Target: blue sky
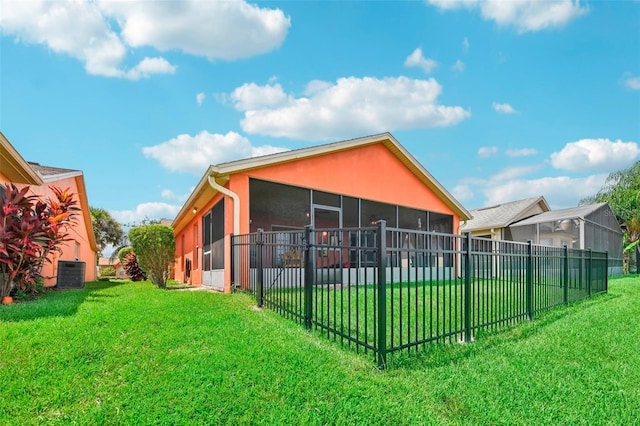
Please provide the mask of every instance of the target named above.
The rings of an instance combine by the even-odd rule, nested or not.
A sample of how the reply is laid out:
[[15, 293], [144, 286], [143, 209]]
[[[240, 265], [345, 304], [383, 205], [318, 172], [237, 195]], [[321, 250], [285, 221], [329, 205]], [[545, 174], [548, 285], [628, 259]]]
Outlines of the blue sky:
[[107, 208], [121, 223], [174, 216], [209, 164], [389, 131], [468, 209], [544, 194], [552, 208], [576, 206], [580, 199], [599, 190], [608, 173], [627, 167], [640, 158], [640, 1], [494, 1], [328, 2], [163, 1], [159, 2], [1, 1], [0, 128], [25, 159], [46, 165], [83, 170], [91, 206]]

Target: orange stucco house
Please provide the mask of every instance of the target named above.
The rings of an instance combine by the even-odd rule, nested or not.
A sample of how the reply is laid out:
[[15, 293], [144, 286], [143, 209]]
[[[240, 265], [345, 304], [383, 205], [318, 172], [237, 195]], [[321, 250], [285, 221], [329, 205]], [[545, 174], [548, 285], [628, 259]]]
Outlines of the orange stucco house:
[[62, 253], [56, 253], [52, 254], [51, 262], [46, 263], [41, 273], [44, 279], [45, 286], [55, 286], [57, 282], [58, 261], [77, 261], [85, 263], [84, 276], [84, 281], [95, 281], [97, 277], [97, 255], [98, 249], [92, 227], [89, 207], [83, 175], [83, 171], [44, 166], [37, 163], [27, 162], [12, 145], [2, 132], [0, 132], [0, 184], [13, 183], [19, 187], [30, 186], [30, 193], [46, 199], [53, 196], [50, 186], [58, 187], [63, 189], [68, 188], [76, 195], [80, 211], [77, 217], [77, 223], [70, 231], [71, 240], [62, 246]]
[[267, 231], [281, 231], [301, 229], [309, 224], [315, 227], [350, 227], [367, 226], [379, 219], [385, 219], [390, 226], [454, 233], [459, 233], [460, 221], [472, 218], [469, 213], [389, 132], [370, 136], [209, 166], [172, 223], [176, 240], [175, 280], [211, 287], [226, 292], [231, 291], [231, 236], [255, 232], [259, 229]]

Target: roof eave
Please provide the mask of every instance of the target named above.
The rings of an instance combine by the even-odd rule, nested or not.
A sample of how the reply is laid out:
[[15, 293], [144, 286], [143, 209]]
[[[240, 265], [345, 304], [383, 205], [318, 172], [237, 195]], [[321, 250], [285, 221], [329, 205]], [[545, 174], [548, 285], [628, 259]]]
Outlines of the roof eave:
[[50, 183], [69, 178], [79, 177], [83, 176], [83, 172], [78, 170], [73, 170], [75, 171], [71, 171], [63, 173], [47, 175], [41, 175], [43, 183]]
[[83, 174], [81, 171], [76, 177], [76, 182], [78, 190], [78, 198], [83, 218], [85, 225], [90, 246], [94, 252], [98, 252], [99, 248], [96, 240], [91, 218], [90, 209]]
[[196, 210], [202, 209], [204, 205], [199, 205], [201, 200], [202, 194], [208, 189], [215, 191], [208, 183], [208, 177], [220, 175], [218, 168], [214, 165], [210, 165], [196, 186], [191, 193], [174, 219], [171, 225], [175, 233], [180, 232], [190, 221], [193, 214], [193, 209], [196, 208]]
[[0, 132], [0, 162], [6, 164], [2, 171], [12, 182], [33, 185], [41, 185], [43, 181], [42, 177], [35, 171], [13, 146], [2, 132]]

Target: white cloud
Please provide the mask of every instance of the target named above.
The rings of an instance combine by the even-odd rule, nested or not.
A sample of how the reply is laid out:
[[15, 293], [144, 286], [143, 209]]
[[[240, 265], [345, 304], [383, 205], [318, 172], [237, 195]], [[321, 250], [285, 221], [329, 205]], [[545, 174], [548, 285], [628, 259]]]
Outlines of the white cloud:
[[469, 50], [470, 44], [467, 37], [464, 37], [462, 44], [464, 52], [465, 51]]
[[86, 2], [71, 2], [26, 1], [22, 2], [3, 2], [0, 24], [4, 35], [13, 35], [17, 40], [25, 43], [44, 44], [54, 52], [67, 54], [83, 62], [88, 73], [112, 77], [123, 77], [124, 73], [119, 67], [126, 54], [126, 48], [105, 20], [97, 4]]
[[150, 46], [162, 51], [177, 49], [189, 54], [207, 57], [211, 60], [217, 59], [232, 60], [249, 57], [269, 52], [277, 48], [283, 43], [291, 23], [281, 10], [262, 8], [243, 1], [214, 1], [184, 0], [179, 2], [160, 1], [140, 2], [113, 2], [109, 1], [101, 3], [103, 10], [119, 19], [123, 38], [132, 47]]
[[235, 108], [240, 111], [257, 110], [265, 108], [276, 108], [289, 105], [294, 102], [293, 98], [285, 94], [280, 84], [276, 83], [272, 85], [259, 86], [254, 83], [248, 83], [237, 88], [231, 93], [230, 98], [234, 103]]
[[498, 152], [498, 148], [494, 146], [490, 147], [480, 147], [477, 152], [477, 155], [481, 158], [486, 158], [490, 157], [494, 155]]
[[629, 88], [633, 90], [640, 90], [640, 77], [628, 77], [625, 81], [625, 85]]
[[202, 105], [204, 101], [206, 96], [205, 93], [201, 92], [196, 95], [196, 101], [199, 107], [200, 106]]
[[176, 205], [160, 202], [147, 202], [136, 205], [138, 206], [133, 210], [110, 211], [110, 213], [115, 220], [123, 224], [140, 224], [144, 219], [157, 220], [164, 218], [172, 219], [176, 216], [182, 205]]
[[495, 111], [502, 114], [516, 114], [518, 111], [513, 108], [510, 104], [506, 103], [499, 103], [493, 102], [492, 105]]
[[601, 188], [607, 177], [604, 173], [583, 178], [573, 178], [565, 176], [555, 177], [545, 177], [537, 179], [523, 180], [511, 180], [500, 182], [493, 182], [487, 185], [483, 192], [486, 198], [486, 205], [490, 205], [543, 195], [553, 208], [559, 208], [576, 206], [581, 199], [594, 194]]
[[412, 79], [402, 76], [379, 79], [371, 77], [358, 78], [352, 77], [338, 79], [336, 83], [313, 81], [306, 86], [306, 96], [300, 97], [284, 93], [280, 85], [257, 86], [253, 83], [244, 85], [234, 90], [230, 97], [237, 109], [244, 112], [245, 116], [241, 121], [241, 128], [248, 133], [293, 138], [304, 140], [326, 140], [387, 131], [454, 125], [471, 116], [470, 112], [459, 106], [446, 106], [437, 104], [437, 99], [443, 88], [434, 78], [426, 80]]
[[182, 194], [177, 194], [172, 191], [173, 190], [167, 189], [163, 189], [161, 192], [161, 197], [165, 199], [170, 200], [182, 202], [186, 200], [190, 194], [191, 192], [190, 190], [188, 193]]
[[489, 181], [494, 183], [496, 182], [509, 181], [532, 173], [540, 169], [543, 166], [540, 164], [533, 164], [535, 165], [513, 166], [508, 166], [504, 168], [497, 173], [493, 175], [489, 178]]
[[466, 66], [465, 63], [458, 59], [454, 65], [452, 66], [452, 70], [459, 72], [463, 72]]
[[126, 73], [126, 78], [133, 80], [137, 80], [141, 78], [147, 78], [153, 74], [174, 74], [176, 69], [176, 68], [163, 58], [153, 58], [145, 57], [141, 62]]
[[[210, 59], [225, 59], [230, 60], [252, 56], [273, 50], [282, 44], [290, 26], [290, 19], [277, 9], [262, 9], [243, 1], [211, 2], [192, 0], [177, 2], [125, 2], [80, 0], [61, 2], [43, 0], [13, 1], [2, 0], [0, 25], [3, 35], [11, 35], [19, 42], [44, 45], [56, 53], [65, 54], [82, 61], [88, 74], [136, 80], [155, 74], [175, 74], [176, 67], [161, 57], [147, 57], [130, 68], [125, 63], [132, 47], [148, 46], [160, 50], [178, 49], [190, 54], [204, 56]], [[119, 25], [111, 26], [115, 19]]]
[[452, 194], [457, 200], [462, 201], [469, 200], [473, 198], [474, 194], [469, 185], [463, 184], [458, 184], [453, 188], [452, 193]]
[[633, 142], [612, 141], [608, 139], [583, 139], [578, 141], [569, 143], [559, 152], [551, 153], [551, 163], [554, 168], [578, 172], [587, 172], [591, 171], [606, 172], [610, 173], [624, 168], [630, 165], [640, 154], [640, 149], [637, 143]]
[[478, 205], [493, 205], [543, 195], [553, 208], [571, 207], [577, 205], [580, 200], [595, 193], [602, 187], [607, 176], [606, 174], [595, 174], [590, 176], [577, 178], [568, 176], [552, 176], [534, 177], [534, 173], [542, 169], [545, 163], [520, 166], [509, 166], [502, 169], [485, 179], [474, 177], [460, 179], [454, 190], [454, 196], [458, 193], [469, 196], [483, 197], [484, 201]]
[[507, 149], [505, 152], [506, 155], [510, 157], [516, 157], [531, 156], [537, 154], [537, 150], [536, 149], [528, 148], [524, 148], [522, 149]]
[[493, 0], [428, 0], [429, 3], [444, 11], [449, 10], [457, 10], [463, 8], [474, 10], [479, 8], [484, 19], [493, 21], [502, 26], [515, 27], [518, 32], [522, 33], [532, 31], [536, 31], [553, 28], [561, 28], [574, 19], [588, 12], [588, 7], [581, 5], [579, 0], [523, 0], [515, 1]]
[[225, 135], [209, 133], [205, 130], [194, 136], [183, 134], [154, 146], [143, 148], [143, 153], [146, 157], [156, 159], [165, 168], [171, 171], [190, 172], [197, 174], [203, 173], [209, 165], [278, 152], [286, 151], [286, 148], [267, 145], [254, 147], [248, 139], [234, 132], [229, 132]]
[[437, 66], [437, 62], [429, 58], [424, 58], [421, 48], [417, 48], [405, 59], [404, 65], [408, 67], [417, 67], [421, 68], [424, 72], [428, 74]]

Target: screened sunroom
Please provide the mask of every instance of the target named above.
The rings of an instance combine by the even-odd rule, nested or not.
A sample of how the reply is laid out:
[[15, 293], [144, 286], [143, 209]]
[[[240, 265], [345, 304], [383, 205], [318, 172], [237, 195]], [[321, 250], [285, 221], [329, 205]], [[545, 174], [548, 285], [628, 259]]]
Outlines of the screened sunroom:
[[542, 213], [532, 217], [515, 223], [508, 227], [506, 231], [507, 239], [523, 242], [532, 241], [536, 244], [560, 247], [566, 246], [570, 248], [589, 249], [608, 252], [609, 258], [609, 274], [614, 275], [622, 274], [623, 231], [607, 203], [598, 203]]
[[[313, 228], [327, 228], [334, 229], [372, 227], [380, 220], [385, 220], [388, 227], [453, 234], [453, 215], [406, 207], [394, 204], [375, 201], [333, 193], [251, 178], [249, 182], [250, 218], [250, 232], [255, 232], [259, 229], [266, 231], [278, 232], [282, 249], [295, 242], [286, 239], [301, 238], [304, 227], [311, 224]], [[351, 245], [362, 245], [374, 247], [373, 234], [369, 233], [362, 234], [346, 231]], [[369, 264], [373, 259], [355, 259], [349, 259], [352, 266]], [[286, 262], [284, 250], [273, 262], [275, 266], [283, 266]], [[452, 266], [452, 256], [444, 257], [440, 262], [442, 266]], [[434, 237], [436, 246], [439, 240]]]

